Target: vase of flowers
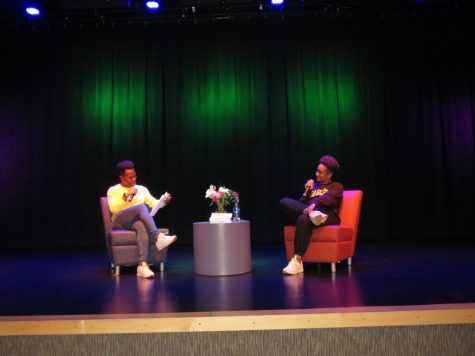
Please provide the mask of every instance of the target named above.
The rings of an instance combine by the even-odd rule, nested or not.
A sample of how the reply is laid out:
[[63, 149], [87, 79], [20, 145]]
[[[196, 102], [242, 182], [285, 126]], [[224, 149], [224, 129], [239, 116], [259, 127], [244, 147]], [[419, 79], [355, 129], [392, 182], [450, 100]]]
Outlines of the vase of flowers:
[[205, 198], [211, 199], [210, 206], [216, 205], [216, 212], [212, 213], [210, 218], [210, 222], [231, 222], [232, 213], [226, 213], [226, 207], [232, 204], [239, 202], [239, 197], [238, 193], [221, 185], [218, 190], [215, 185], [210, 185], [209, 189], [205, 192]]

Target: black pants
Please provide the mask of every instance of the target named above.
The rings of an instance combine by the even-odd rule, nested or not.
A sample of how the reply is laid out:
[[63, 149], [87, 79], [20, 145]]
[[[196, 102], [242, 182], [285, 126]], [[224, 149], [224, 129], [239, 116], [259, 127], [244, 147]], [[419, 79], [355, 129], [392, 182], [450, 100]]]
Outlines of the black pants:
[[[310, 242], [312, 232], [315, 227], [308, 215], [303, 214], [302, 212], [307, 206], [307, 205], [291, 198], [282, 198], [280, 202], [281, 208], [292, 224], [296, 224], [296, 229], [294, 241], [294, 253], [301, 256], [304, 255]], [[332, 216], [333, 215], [328, 215], [327, 221], [323, 225], [339, 225], [340, 223], [339, 219]]]

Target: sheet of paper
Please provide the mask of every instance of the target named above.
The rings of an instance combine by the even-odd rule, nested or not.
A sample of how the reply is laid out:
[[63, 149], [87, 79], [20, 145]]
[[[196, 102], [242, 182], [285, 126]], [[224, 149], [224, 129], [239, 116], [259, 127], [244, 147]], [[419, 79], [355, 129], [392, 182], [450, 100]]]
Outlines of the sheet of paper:
[[150, 212], [150, 215], [153, 216], [157, 213], [158, 210], [165, 206], [164, 200], [164, 196], [165, 196], [169, 193], [165, 192], [160, 198], [157, 203]]

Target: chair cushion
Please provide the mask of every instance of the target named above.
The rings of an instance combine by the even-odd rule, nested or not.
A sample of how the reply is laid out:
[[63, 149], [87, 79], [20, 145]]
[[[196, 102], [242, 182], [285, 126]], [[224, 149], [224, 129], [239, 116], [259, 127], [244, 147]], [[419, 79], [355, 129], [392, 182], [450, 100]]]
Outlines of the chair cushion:
[[111, 246], [119, 246], [136, 245], [137, 243], [136, 235], [135, 231], [125, 230], [114, 230], [109, 233], [109, 242]]
[[[347, 241], [351, 241], [353, 233], [353, 229], [351, 227], [342, 225], [329, 225], [315, 228], [314, 228], [312, 233], [311, 240], [313, 242], [332, 242]], [[284, 239], [287, 240], [293, 241], [295, 233], [296, 227], [294, 226], [284, 226]]]

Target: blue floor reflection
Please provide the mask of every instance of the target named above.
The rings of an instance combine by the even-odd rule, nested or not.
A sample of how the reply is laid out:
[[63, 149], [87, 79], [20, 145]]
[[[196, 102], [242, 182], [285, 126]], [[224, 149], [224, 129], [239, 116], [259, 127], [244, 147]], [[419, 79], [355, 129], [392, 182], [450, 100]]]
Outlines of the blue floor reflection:
[[249, 273], [235, 276], [213, 277], [195, 275], [193, 268], [193, 248], [176, 246], [170, 249], [167, 267], [164, 273], [157, 272], [157, 277], [150, 280], [135, 277], [135, 268], [123, 268], [120, 277], [113, 277], [109, 272], [106, 252], [101, 250], [61, 251], [0, 251], [0, 316], [27, 315], [125, 314], [294, 309], [463, 303], [475, 303], [475, 243], [466, 241], [456, 243], [424, 241], [419, 243], [409, 242], [362, 242], [358, 244], [353, 266], [350, 270], [344, 261], [338, 265], [336, 274], [332, 274], [328, 264], [305, 264], [305, 274], [293, 276], [285, 276], [280, 273], [286, 263], [282, 245], [252, 246], [253, 270]]

